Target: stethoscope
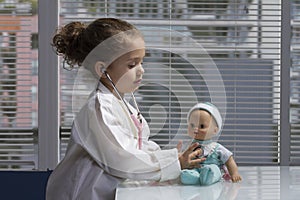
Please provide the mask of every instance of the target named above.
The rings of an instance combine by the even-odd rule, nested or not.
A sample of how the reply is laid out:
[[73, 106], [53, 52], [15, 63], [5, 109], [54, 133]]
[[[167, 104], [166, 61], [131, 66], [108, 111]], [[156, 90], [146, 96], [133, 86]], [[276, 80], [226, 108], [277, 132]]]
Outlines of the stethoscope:
[[[134, 123], [134, 124], [138, 130], [138, 148], [141, 149], [142, 147], [142, 132], [143, 126], [142, 121], [141, 114], [139, 109], [134, 95], [133, 92], [131, 94], [133, 101], [135, 105], [135, 107], [137, 111], [137, 117], [135, 117], [135, 116], [124, 99], [120, 94], [118, 90], [106, 70], [104, 70], [102, 71], [107, 78], [111, 84], [114, 90], [118, 96], [122, 101], [126, 107], [129, 112], [130, 116]], [[98, 88], [99, 88], [100, 80], [99, 78]]]

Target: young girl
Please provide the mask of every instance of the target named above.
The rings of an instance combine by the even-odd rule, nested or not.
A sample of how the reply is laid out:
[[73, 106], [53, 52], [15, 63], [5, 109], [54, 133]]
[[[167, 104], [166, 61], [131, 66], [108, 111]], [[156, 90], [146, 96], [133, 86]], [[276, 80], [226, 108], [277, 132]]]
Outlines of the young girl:
[[184, 184], [210, 185], [217, 182], [222, 178], [221, 171], [224, 165], [225, 165], [229, 172], [230, 178], [233, 182], [238, 182], [242, 179], [238, 171], [238, 168], [234, 160], [231, 152], [222, 145], [214, 141], [214, 138], [219, 136], [220, 132], [221, 132], [222, 122], [221, 114], [220, 113], [216, 106], [208, 102], [203, 103], [199, 103], [194, 106], [190, 110], [188, 114], [188, 135], [193, 138], [195, 143], [201, 144], [196, 148], [201, 148], [203, 152], [203, 156], [207, 158], [202, 164], [201, 168], [191, 169], [186, 169], [182, 170], [181, 175], [181, 182]]
[[193, 151], [198, 144], [192, 144], [184, 153], [178, 153], [181, 143], [177, 149], [161, 150], [157, 144], [148, 140], [150, 133], [147, 123], [140, 113], [123, 98], [125, 93], [131, 93], [136, 90], [141, 82], [144, 71], [142, 64], [145, 53], [144, 41], [141, 33], [132, 25], [122, 20], [111, 18], [102, 18], [94, 21], [87, 26], [79, 22], [72, 22], [58, 29], [53, 39], [53, 45], [57, 53], [62, 56], [70, 66], [76, 65], [86, 67], [98, 80], [95, 85], [95, 89], [77, 115], [73, 123], [70, 141], [64, 158], [50, 176], [47, 187], [46, 198], [50, 200], [65, 199], [88, 199], [107, 200], [114, 199], [116, 188], [120, 182], [126, 179], [164, 181], [179, 178], [181, 169], [199, 167], [199, 163], [206, 159], [196, 157], [201, 154], [201, 150]]

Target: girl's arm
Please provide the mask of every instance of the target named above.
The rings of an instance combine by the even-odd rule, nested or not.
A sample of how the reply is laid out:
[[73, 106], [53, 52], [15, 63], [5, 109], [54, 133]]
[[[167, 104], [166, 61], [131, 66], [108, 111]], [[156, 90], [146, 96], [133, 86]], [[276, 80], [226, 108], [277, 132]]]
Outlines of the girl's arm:
[[232, 156], [231, 155], [225, 164], [228, 170], [230, 175], [231, 175], [231, 180], [234, 182], [238, 182], [242, 180], [242, 178], [239, 173], [238, 170], [238, 169], [237, 165]]

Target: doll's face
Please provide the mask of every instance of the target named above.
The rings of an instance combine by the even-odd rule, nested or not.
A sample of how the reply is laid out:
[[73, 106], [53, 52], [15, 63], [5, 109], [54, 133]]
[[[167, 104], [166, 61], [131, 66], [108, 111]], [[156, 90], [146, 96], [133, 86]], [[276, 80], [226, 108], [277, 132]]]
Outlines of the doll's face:
[[188, 123], [188, 132], [189, 136], [195, 139], [200, 140], [206, 140], [210, 139], [216, 135], [218, 131], [218, 128], [213, 118], [210, 113], [204, 110], [194, 110], [190, 115]]

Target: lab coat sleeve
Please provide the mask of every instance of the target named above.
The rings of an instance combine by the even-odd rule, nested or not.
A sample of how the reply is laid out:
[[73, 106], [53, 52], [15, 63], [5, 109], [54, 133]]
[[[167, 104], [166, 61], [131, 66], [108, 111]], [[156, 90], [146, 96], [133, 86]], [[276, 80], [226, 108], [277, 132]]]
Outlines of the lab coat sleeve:
[[134, 136], [129, 129], [122, 125], [124, 122], [124, 118], [118, 118], [119, 114], [114, 111], [114, 106], [110, 106], [111, 102], [104, 102], [109, 106], [101, 108], [95, 97], [92, 97], [89, 101], [83, 108], [77, 116], [74, 122], [74, 124], [77, 134], [77, 143], [79, 143], [104, 170], [113, 175], [123, 178], [128, 178], [138, 180], [155, 180], [163, 181], [175, 179], [180, 175], [180, 167], [177, 149], [164, 150], [148, 151], [138, 150]]

